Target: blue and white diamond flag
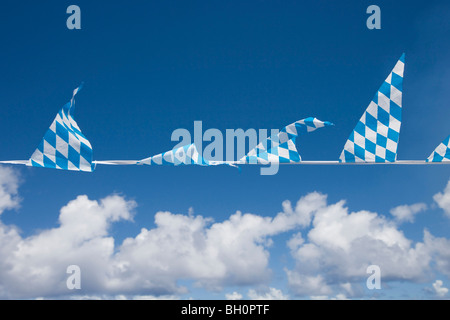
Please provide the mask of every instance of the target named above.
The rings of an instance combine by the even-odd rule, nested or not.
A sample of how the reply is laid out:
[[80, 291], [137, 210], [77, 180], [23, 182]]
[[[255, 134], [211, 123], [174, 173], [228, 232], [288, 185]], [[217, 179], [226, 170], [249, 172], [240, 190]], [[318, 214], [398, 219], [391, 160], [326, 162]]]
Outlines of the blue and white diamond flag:
[[365, 162], [395, 162], [397, 157], [397, 149], [401, 124], [402, 102], [403, 81], [405, 58], [405, 54], [403, 54], [388, 77], [375, 95], [369, 106], [357, 124], [346, 143], [340, 157], [339, 161], [344, 163]]
[[136, 163], [139, 165], [168, 165], [172, 166], [187, 165], [192, 165], [190, 164], [206, 166], [209, 165], [207, 160], [204, 159], [199, 153], [194, 143], [189, 145], [183, 146], [151, 157], [141, 160]]
[[41, 167], [65, 170], [92, 172], [96, 166], [92, 162], [93, 151], [90, 143], [82, 133], [73, 117], [73, 113], [75, 104], [75, 96], [82, 87], [82, 85], [73, 91], [72, 99], [66, 104], [63, 107], [59, 112], [37, 148], [32, 155], [27, 165], [37, 167]]
[[251, 164], [288, 163], [300, 162], [301, 158], [296, 147], [296, 138], [301, 134], [307, 133], [326, 126], [334, 125], [327, 121], [324, 122], [312, 117], [310, 117], [291, 124], [282, 129], [278, 134], [271, 136], [259, 144], [238, 162], [242, 164], [248, 163]]
[[450, 161], [450, 134], [433, 152], [426, 161], [429, 162], [445, 162]]

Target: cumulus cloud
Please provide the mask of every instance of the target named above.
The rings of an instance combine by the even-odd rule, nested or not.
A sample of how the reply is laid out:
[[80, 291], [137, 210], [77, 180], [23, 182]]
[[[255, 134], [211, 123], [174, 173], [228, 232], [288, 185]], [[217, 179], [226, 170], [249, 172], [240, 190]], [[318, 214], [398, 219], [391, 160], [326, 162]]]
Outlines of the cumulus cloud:
[[437, 271], [443, 274], [448, 277], [450, 277], [450, 240], [446, 238], [433, 236], [427, 229], [424, 233], [424, 245], [427, 249], [433, 261], [434, 267]]
[[313, 300], [349, 300], [346, 296], [345, 294], [339, 293], [334, 297], [330, 297], [325, 295], [323, 296], [310, 296], [310, 299]]
[[248, 295], [249, 299], [254, 300], [288, 300], [289, 296], [284, 294], [281, 290], [274, 288], [270, 288], [264, 292], [258, 292], [254, 289], [250, 289], [248, 293]]
[[450, 181], [449, 181], [443, 193], [438, 193], [433, 197], [435, 202], [436, 202], [441, 209], [443, 209], [447, 216], [450, 218]]
[[23, 297], [24, 295], [37, 296], [68, 294], [66, 283], [67, 275], [66, 271], [68, 266], [74, 264], [80, 266], [82, 273], [83, 287], [88, 291], [107, 287], [109, 282], [108, 272], [111, 267], [111, 257], [114, 253], [114, 239], [108, 235], [108, 230], [112, 222], [122, 219], [130, 220], [132, 216], [132, 210], [135, 205], [132, 201], [127, 201], [120, 196], [112, 195], [98, 202], [90, 200], [85, 196], [79, 196], [62, 208], [59, 219], [60, 225], [56, 228], [45, 230], [35, 235], [23, 239], [15, 229], [0, 224], [0, 293], [4, 297]]
[[9, 210], [18, 208], [20, 201], [18, 194], [19, 180], [17, 172], [12, 169], [8, 167], [0, 166], [0, 216], [5, 210]]
[[398, 206], [390, 210], [390, 213], [395, 217], [396, 221], [401, 222], [399, 223], [406, 222], [414, 222], [414, 219], [415, 215], [427, 209], [427, 205], [424, 203], [415, 203], [417, 204], [409, 205], [404, 205]]
[[[132, 220], [135, 203], [115, 194], [98, 201], [91, 200], [86, 196], [79, 196], [61, 209], [58, 226], [24, 238], [12, 227], [0, 224], [0, 297], [50, 296], [69, 294], [66, 284], [66, 268], [70, 265], [78, 265], [81, 271], [82, 291], [78, 296], [97, 297], [99, 292], [112, 296], [122, 294], [127, 297], [140, 294], [151, 296], [186, 294], [187, 289], [177, 284], [180, 279], [189, 279], [208, 289], [219, 290], [224, 285], [249, 285], [265, 283], [270, 279], [269, 259], [270, 237], [296, 228], [304, 224], [312, 210], [300, 208], [318, 207], [313, 204], [319, 196], [314, 193], [301, 198], [294, 209], [285, 203], [284, 210], [273, 217], [262, 217], [254, 214], [237, 212], [224, 221], [216, 222], [209, 218], [199, 216], [174, 214], [170, 212], [156, 212], [155, 217], [155, 227], [151, 229], [143, 228], [136, 236], [125, 239], [122, 244], [116, 244], [109, 232], [112, 223], [122, 220]], [[8, 188], [10, 193], [16, 192], [14, 188]]]
[[[110, 295], [101, 294], [97, 295], [76, 295], [64, 296], [58, 297], [65, 300], [180, 300], [180, 296], [170, 295], [163, 295], [159, 296], [147, 295]], [[35, 300], [45, 300], [45, 298], [41, 297]]]
[[[430, 267], [431, 253], [430, 247], [421, 242], [414, 244], [397, 227], [395, 223], [376, 213], [366, 211], [350, 212], [343, 201], [330, 205], [326, 205], [326, 197], [324, 194], [321, 199], [322, 203], [312, 218], [312, 226], [304, 241], [299, 240], [298, 235], [289, 240], [288, 245], [296, 262], [295, 268], [286, 272], [291, 289], [296, 295], [328, 296], [332, 291], [332, 287], [354, 281], [360, 281], [367, 277], [366, 268], [370, 265], [378, 265], [381, 269], [384, 281], [399, 280], [419, 281], [423, 279]], [[434, 245], [434, 240], [428, 240], [428, 245]]]
[[295, 295], [302, 296], [310, 295], [317, 296], [326, 296], [332, 293], [333, 291], [331, 287], [327, 285], [326, 280], [322, 275], [308, 275], [301, 272], [285, 269], [287, 275], [288, 281], [292, 291]]
[[441, 280], [436, 280], [432, 285], [433, 288], [435, 293], [438, 297], [443, 297], [447, 294], [449, 290], [447, 288], [443, 287], [443, 281]]
[[225, 295], [226, 300], [241, 300], [243, 298], [242, 294], [239, 293], [235, 291], [234, 292], [226, 294]]
[[[118, 221], [132, 221], [136, 203], [118, 195], [112, 195], [97, 201], [82, 195], [71, 201], [61, 209], [56, 227], [40, 231], [24, 238], [14, 226], [8, 226], [0, 222], [0, 298], [64, 297], [73, 295], [81, 299], [102, 299], [106, 297], [130, 299], [177, 298], [189, 291], [179, 283], [183, 280], [193, 281], [195, 285], [211, 290], [222, 290], [227, 286], [267, 286], [271, 279], [270, 252], [275, 236], [288, 233], [290, 237], [286, 244], [295, 263], [294, 267], [284, 269], [291, 293], [296, 296], [347, 298], [359, 292], [357, 283], [365, 283], [367, 266], [375, 264], [381, 268], [383, 283], [394, 280], [421, 281], [432, 275], [432, 269], [450, 277], [450, 239], [434, 237], [426, 230], [422, 242], [415, 243], [404, 235], [397, 222], [373, 212], [366, 211], [350, 212], [344, 201], [328, 204], [326, 195], [314, 192], [301, 197], [294, 207], [289, 201], [282, 202], [282, 211], [272, 216], [264, 217], [256, 214], [237, 212], [221, 222], [195, 214], [192, 209], [187, 216], [164, 211], [155, 213], [153, 228], [142, 228], [139, 233], [117, 244], [110, 231], [112, 224]], [[17, 176], [14, 171], [0, 168], [0, 211], [15, 208], [19, 205]], [[81, 290], [72, 293], [66, 286], [67, 275], [66, 270], [69, 265], [79, 265], [81, 272]], [[249, 289], [247, 296], [251, 299], [286, 299], [290, 297], [277, 288], [262, 290]], [[242, 299], [241, 293], [225, 294], [226, 299]], [[422, 209], [412, 205], [407, 210], [418, 212]], [[397, 214], [401, 221], [410, 214]], [[436, 286], [442, 293], [445, 288], [437, 282]]]
[[116, 258], [117, 263], [125, 261], [118, 270], [123, 276], [119, 277], [125, 280], [123, 285], [141, 284], [153, 279], [152, 283], [148, 283], [149, 287], [170, 288], [174, 291], [176, 279], [183, 278], [195, 279], [199, 285], [212, 289], [220, 289], [224, 283], [231, 285], [247, 285], [256, 284], [267, 281], [270, 277], [268, 248], [271, 244], [270, 237], [293, 229], [304, 224], [305, 216], [314, 211], [310, 207], [317, 208], [313, 203], [319, 199], [318, 194], [313, 193], [304, 197], [298, 202], [295, 210], [285, 203], [283, 210], [274, 217], [262, 217], [254, 214], [237, 212], [224, 221], [214, 223], [209, 219], [199, 216], [189, 216], [174, 214], [167, 212], [158, 212], [155, 216], [156, 228], [149, 230], [144, 228], [136, 237], [126, 239], [120, 248]]
[[[249, 289], [248, 293], [247, 294], [248, 299], [253, 300], [287, 300], [289, 299], [289, 295], [284, 294], [281, 290], [275, 288], [269, 287], [270, 288], [258, 289], [259, 290], [253, 289]], [[226, 299], [229, 300], [239, 300], [243, 299], [243, 295], [242, 294], [235, 291], [236, 292], [234, 292], [230, 294], [225, 294]]]

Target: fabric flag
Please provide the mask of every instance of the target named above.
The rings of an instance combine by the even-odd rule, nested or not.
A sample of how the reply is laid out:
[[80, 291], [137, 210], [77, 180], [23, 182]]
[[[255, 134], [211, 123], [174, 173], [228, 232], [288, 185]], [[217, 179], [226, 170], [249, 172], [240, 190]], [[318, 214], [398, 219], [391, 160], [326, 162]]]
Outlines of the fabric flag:
[[151, 157], [138, 161], [137, 164], [142, 165], [167, 165], [174, 166], [195, 164], [196, 165], [202, 165], [204, 166], [209, 165], [207, 160], [205, 160], [199, 153], [194, 143], [189, 145], [183, 146]]
[[32, 155], [28, 164], [29, 166], [50, 168], [67, 170], [91, 172], [96, 168], [92, 161], [92, 157], [93, 151], [90, 143], [82, 133], [74, 119], [73, 114], [75, 103], [75, 96], [83, 86], [82, 85], [74, 90], [72, 98], [59, 112], [37, 148]]
[[395, 162], [397, 157], [397, 149], [401, 124], [402, 99], [404, 66], [405, 60], [405, 54], [403, 54], [388, 77], [375, 95], [369, 106], [357, 124], [346, 143], [340, 157], [339, 161], [344, 163], [365, 162]]
[[293, 123], [284, 128], [276, 135], [271, 136], [259, 144], [246, 155], [246, 156], [239, 160], [239, 163], [261, 164], [278, 163], [285, 163], [300, 162], [301, 158], [296, 147], [296, 139], [298, 135], [310, 132], [322, 127], [334, 125], [328, 121], [324, 122], [312, 117], [310, 117]]
[[429, 162], [445, 162], [450, 161], [450, 134], [433, 152], [426, 161]]

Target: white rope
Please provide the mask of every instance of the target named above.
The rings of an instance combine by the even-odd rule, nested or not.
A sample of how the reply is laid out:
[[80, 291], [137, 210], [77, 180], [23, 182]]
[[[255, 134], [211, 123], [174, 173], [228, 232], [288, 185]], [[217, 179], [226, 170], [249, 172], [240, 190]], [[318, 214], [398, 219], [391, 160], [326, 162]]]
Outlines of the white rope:
[[240, 165], [268, 165], [272, 164], [287, 165], [441, 165], [450, 164], [450, 161], [438, 162], [429, 162], [422, 160], [398, 160], [395, 162], [365, 162], [345, 163], [337, 161], [305, 161], [286, 163], [269, 163], [265, 164], [257, 163], [246, 163], [238, 161], [212, 161], [212, 165], [219, 165], [224, 164], [233, 166]]
[[431, 165], [450, 164], [450, 161], [444, 162], [429, 162], [421, 160], [398, 160], [395, 162], [362, 162], [348, 163], [344, 163], [337, 161], [302, 161], [298, 163], [287, 163], [285, 164], [315, 165]]
[[[240, 166], [238, 165], [268, 165], [272, 164], [287, 165], [449, 165], [450, 161], [436, 162], [429, 162], [422, 160], [399, 160], [395, 162], [366, 162], [344, 163], [337, 161], [304, 161], [288, 163], [269, 163], [265, 164], [257, 163], [246, 163], [239, 161], [210, 161], [210, 164], [214, 166], [219, 165]], [[105, 161], [93, 161], [94, 164], [103, 165], [113, 165], [117, 166], [126, 165], [138, 165], [138, 160], [107, 160]], [[0, 164], [29, 165], [29, 160], [9, 160], [5, 161], [0, 161]]]
[[93, 161], [94, 164], [107, 165], [136, 165], [138, 161], [130, 160], [108, 160], [106, 161]]
[[0, 161], [0, 164], [10, 164], [25, 165], [29, 164], [29, 160], [9, 160], [7, 161]]

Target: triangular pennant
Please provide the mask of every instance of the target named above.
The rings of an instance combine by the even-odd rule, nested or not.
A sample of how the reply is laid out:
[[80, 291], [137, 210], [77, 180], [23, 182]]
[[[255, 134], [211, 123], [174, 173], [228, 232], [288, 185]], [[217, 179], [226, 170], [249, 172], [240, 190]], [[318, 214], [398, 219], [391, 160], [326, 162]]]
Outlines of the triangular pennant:
[[91, 172], [96, 168], [92, 161], [92, 148], [90, 143], [82, 133], [73, 117], [73, 111], [75, 103], [75, 96], [82, 87], [81, 86], [74, 90], [71, 101], [64, 105], [57, 115], [35, 151], [32, 155], [28, 164], [29, 166], [50, 168], [65, 170]]
[[206, 161], [199, 153], [194, 143], [189, 145], [183, 146], [151, 157], [138, 161], [137, 164], [142, 165], [168, 165], [172, 166], [187, 165], [201, 165], [205, 166], [210, 164]]
[[433, 152], [428, 158], [426, 161], [429, 162], [445, 162], [450, 161], [450, 134]]
[[397, 157], [397, 149], [401, 124], [402, 96], [405, 55], [403, 54], [388, 77], [383, 83], [348, 139], [341, 154], [339, 161], [347, 163], [362, 162], [395, 162]]

